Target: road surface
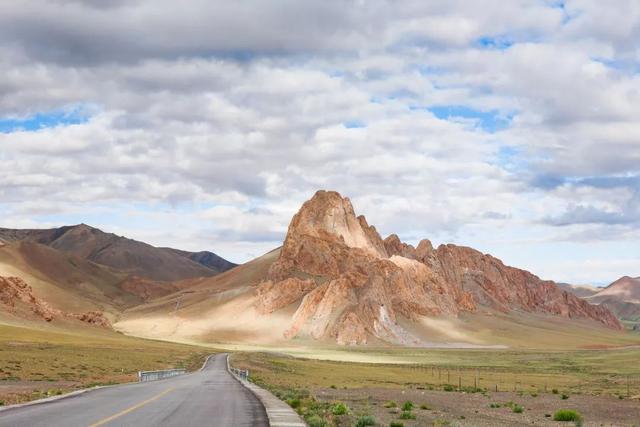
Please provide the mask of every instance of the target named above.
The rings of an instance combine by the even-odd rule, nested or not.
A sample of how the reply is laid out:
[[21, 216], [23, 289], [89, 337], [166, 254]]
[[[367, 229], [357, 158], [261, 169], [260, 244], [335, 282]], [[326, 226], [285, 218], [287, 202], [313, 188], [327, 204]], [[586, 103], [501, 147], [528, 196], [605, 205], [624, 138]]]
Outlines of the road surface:
[[202, 371], [161, 380], [103, 388], [51, 402], [11, 409], [0, 413], [0, 426], [23, 427], [59, 427], [168, 426], [213, 426], [218, 427], [265, 426], [269, 425], [264, 407], [251, 391], [247, 389], [228, 373], [226, 366], [226, 354], [211, 357]]

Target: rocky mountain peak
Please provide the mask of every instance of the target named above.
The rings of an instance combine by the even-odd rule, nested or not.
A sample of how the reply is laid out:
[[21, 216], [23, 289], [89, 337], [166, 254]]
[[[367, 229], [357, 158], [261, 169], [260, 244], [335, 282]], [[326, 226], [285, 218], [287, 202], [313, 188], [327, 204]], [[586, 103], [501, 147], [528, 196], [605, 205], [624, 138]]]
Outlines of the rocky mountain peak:
[[620, 329], [621, 325], [607, 309], [592, 305], [559, 289], [553, 282], [543, 281], [529, 272], [504, 265], [500, 260], [470, 248], [452, 245], [441, 245], [435, 250], [429, 240], [423, 239], [416, 248], [403, 242], [394, 233], [383, 241], [375, 228], [369, 225], [363, 216], [356, 217], [350, 200], [333, 191], [318, 191], [292, 219], [279, 257], [270, 267], [267, 279], [257, 288], [257, 308], [260, 313], [269, 314], [294, 304], [298, 304], [289, 329], [284, 333], [287, 338], [301, 335], [319, 339], [330, 339], [342, 344], [362, 344], [374, 339], [405, 345], [421, 345], [421, 339], [402, 326], [400, 320], [417, 323], [426, 316], [454, 316], [479, 309], [507, 313], [515, 310], [555, 315], [567, 318], [582, 317], [597, 321], [611, 328]]
[[319, 190], [311, 199], [304, 203], [299, 211], [293, 218], [288, 230], [287, 239], [295, 239], [303, 235], [312, 237], [338, 241], [351, 248], [359, 248], [374, 256], [387, 257], [385, 246], [375, 228], [369, 225], [363, 215], [356, 217], [353, 207], [349, 198], [343, 198], [338, 192]]

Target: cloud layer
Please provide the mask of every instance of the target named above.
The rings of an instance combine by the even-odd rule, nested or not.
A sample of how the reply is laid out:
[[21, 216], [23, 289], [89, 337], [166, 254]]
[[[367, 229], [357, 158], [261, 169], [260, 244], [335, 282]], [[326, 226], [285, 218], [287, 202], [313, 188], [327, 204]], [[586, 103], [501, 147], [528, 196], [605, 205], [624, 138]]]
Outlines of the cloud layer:
[[[183, 5], [161, 1], [8, 1], [0, 5], [0, 209], [1, 226], [44, 226], [83, 221], [157, 244], [212, 250], [240, 262], [280, 244], [292, 213], [319, 188], [335, 189], [352, 198], [357, 209], [384, 233], [396, 232], [410, 242], [425, 237], [471, 245], [547, 277], [575, 281], [606, 281], [622, 274], [638, 275], [628, 251], [639, 253], [640, 203], [640, 5], [631, 0], [610, 8], [598, 1], [530, 1], [332, 2], [212, 2], [195, 0]], [[587, 270], [576, 265], [601, 265], [611, 259], [613, 267]]]

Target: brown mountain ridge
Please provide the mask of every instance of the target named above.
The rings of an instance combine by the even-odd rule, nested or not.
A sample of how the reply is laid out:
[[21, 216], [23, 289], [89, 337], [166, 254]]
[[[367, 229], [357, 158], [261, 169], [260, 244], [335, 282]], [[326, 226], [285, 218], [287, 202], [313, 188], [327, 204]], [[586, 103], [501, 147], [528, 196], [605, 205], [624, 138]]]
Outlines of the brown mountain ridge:
[[236, 266], [232, 263], [211, 252], [190, 252], [167, 248], [158, 248], [145, 243], [102, 231], [84, 224], [48, 229], [26, 229], [20, 230], [0, 228], [0, 239], [9, 242], [19, 241], [42, 244], [66, 253], [70, 253], [87, 260], [117, 269], [123, 272], [148, 279], [162, 281], [173, 281], [198, 277], [212, 276]]

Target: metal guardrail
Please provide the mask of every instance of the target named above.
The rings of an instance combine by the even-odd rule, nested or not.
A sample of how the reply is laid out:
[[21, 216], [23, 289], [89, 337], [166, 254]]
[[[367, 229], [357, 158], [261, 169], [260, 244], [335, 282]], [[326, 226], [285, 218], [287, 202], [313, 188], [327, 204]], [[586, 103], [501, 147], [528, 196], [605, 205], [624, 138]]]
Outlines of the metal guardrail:
[[187, 373], [185, 369], [173, 369], [169, 370], [147, 371], [138, 371], [138, 378], [139, 382], [151, 381], [161, 379], [172, 377]]
[[241, 379], [246, 380], [248, 379], [249, 375], [249, 371], [247, 370], [243, 370], [235, 368], [229, 368], [231, 372]]

